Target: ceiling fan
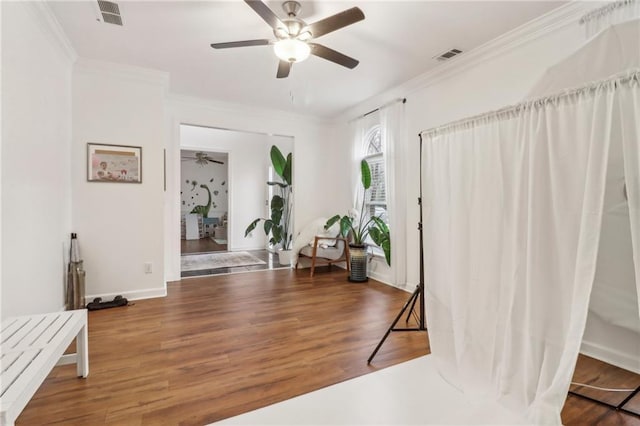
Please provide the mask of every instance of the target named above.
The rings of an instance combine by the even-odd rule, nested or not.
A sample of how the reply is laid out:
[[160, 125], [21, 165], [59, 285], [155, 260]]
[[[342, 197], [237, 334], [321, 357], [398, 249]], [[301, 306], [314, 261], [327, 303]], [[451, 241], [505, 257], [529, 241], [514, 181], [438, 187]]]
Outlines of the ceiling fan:
[[194, 157], [189, 157], [185, 156], [181, 157], [181, 161], [195, 160], [196, 164], [203, 166], [207, 165], [210, 162], [224, 165], [224, 162], [210, 158], [206, 153], [202, 152], [196, 152]]
[[327, 47], [312, 41], [322, 36], [362, 20], [366, 18], [360, 8], [354, 7], [311, 24], [307, 23], [297, 17], [302, 5], [297, 1], [285, 1], [282, 6], [287, 15], [286, 19], [280, 19], [262, 0], [244, 0], [273, 30], [276, 40], [262, 39], [210, 44], [213, 49], [220, 49], [253, 46], [273, 45], [275, 53], [279, 60], [276, 78], [285, 78], [289, 75], [292, 65], [305, 59], [311, 54], [351, 69], [356, 67], [359, 61]]

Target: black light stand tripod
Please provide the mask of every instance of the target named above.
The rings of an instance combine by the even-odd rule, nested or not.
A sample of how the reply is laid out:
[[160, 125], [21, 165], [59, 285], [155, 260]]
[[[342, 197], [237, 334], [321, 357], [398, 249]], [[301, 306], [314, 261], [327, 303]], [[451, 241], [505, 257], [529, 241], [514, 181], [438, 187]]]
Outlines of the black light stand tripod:
[[[424, 250], [423, 244], [422, 209], [422, 136], [420, 133], [420, 168], [419, 173], [420, 177], [419, 188], [420, 196], [418, 197], [419, 211], [419, 220], [418, 224], [419, 238], [419, 282], [414, 291], [394, 320], [368, 359], [366, 364], [370, 364], [373, 359], [391, 332], [408, 331], [427, 331], [425, 323], [424, 294], [424, 260], [423, 256]], [[413, 314], [418, 325], [415, 327], [396, 328], [396, 325], [405, 312], [408, 312], [405, 322], [408, 323], [411, 316]], [[417, 302], [419, 305], [418, 314], [415, 313], [415, 306]]]

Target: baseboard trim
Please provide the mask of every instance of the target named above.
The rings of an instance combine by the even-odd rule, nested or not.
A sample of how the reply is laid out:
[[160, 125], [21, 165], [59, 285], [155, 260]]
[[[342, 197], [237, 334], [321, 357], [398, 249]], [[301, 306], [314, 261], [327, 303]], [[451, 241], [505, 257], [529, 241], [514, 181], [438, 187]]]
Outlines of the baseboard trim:
[[158, 288], [141, 290], [133, 291], [112, 293], [100, 294], [89, 295], [85, 296], [85, 304], [91, 302], [96, 298], [99, 297], [106, 301], [113, 300], [114, 296], [120, 295], [125, 298], [129, 300], [138, 300], [155, 298], [162, 297], [166, 297], [167, 295], [166, 287]]
[[583, 340], [580, 352], [583, 354], [607, 363], [635, 373], [640, 375], [640, 361], [629, 355], [612, 349], [609, 347], [602, 346], [594, 343]]
[[411, 286], [408, 283], [401, 285], [394, 284], [388, 280], [388, 274], [379, 274], [375, 271], [368, 270], [368, 277], [380, 282], [384, 284], [392, 287], [397, 288], [406, 292], [411, 293], [413, 292], [413, 289], [408, 288]]

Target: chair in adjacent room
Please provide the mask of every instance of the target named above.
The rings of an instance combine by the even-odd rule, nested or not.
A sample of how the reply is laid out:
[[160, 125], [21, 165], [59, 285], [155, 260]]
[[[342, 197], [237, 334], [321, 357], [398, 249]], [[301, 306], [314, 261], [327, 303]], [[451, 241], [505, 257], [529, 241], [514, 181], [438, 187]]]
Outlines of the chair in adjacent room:
[[[297, 258], [304, 257], [311, 259], [310, 276], [313, 277], [316, 265], [330, 265], [344, 261], [348, 272], [350, 269], [350, 257], [349, 253], [348, 242], [346, 238], [338, 237], [315, 236], [313, 243], [307, 245], [301, 249]], [[296, 269], [298, 268], [299, 260], [296, 263]]]

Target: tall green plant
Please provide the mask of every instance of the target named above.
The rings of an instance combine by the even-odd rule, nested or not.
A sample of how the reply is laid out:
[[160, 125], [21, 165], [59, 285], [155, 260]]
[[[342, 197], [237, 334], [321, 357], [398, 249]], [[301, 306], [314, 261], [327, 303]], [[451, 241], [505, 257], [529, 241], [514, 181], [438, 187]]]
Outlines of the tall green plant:
[[361, 181], [363, 189], [363, 194], [359, 217], [352, 215], [335, 215], [328, 220], [325, 225], [325, 229], [329, 229], [334, 224], [339, 221], [340, 225], [340, 232], [343, 237], [351, 236], [353, 245], [364, 245], [369, 236], [376, 245], [380, 246], [384, 252], [387, 264], [390, 265], [391, 259], [391, 253], [390, 232], [387, 225], [380, 216], [371, 216], [369, 217], [365, 215], [365, 204], [366, 194], [371, 186], [371, 173], [369, 163], [365, 160], [361, 160]]
[[292, 211], [292, 154], [290, 153], [285, 158], [277, 146], [273, 145], [270, 151], [270, 157], [275, 173], [280, 177], [280, 181], [267, 181], [267, 185], [274, 187], [275, 193], [270, 201], [270, 218], [257, 218], [245, 229], [245, 238], [254, 230], [260, 221], [264, 221], [264, 231], [267, 236], [271, 235], [269, 242], [273, 245], [279, 245], [285, 250], [290, 250], [292, 241], [291, 217]]

